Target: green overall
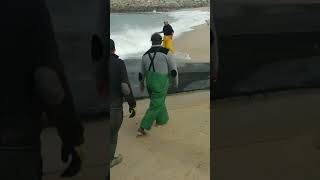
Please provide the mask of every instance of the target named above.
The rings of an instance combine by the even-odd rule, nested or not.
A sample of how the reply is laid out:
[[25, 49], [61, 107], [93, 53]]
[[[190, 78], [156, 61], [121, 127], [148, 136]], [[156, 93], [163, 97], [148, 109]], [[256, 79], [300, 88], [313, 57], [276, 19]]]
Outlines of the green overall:
[[[156, 73], [153, 62], [156, 54], [156, 52], [152, 58], [150, 54], [149, 53], [149, 57], [151, 61], [149, 68], [149, 69], [146, 73], [146, 82], [147, 88], [150, 98], [150, 102], [149, 107], [143, 119], [142, 120], [140, 127], [147, 130], [150, 130], [155, 120], [157, 125], [162, 125], [167, 123], [169, 119], [168, 113], [166, 108], [165, 101], [169, 85], [169, 79], [168, 75], [165, 75], [157, 72]], [[153, 71], [151, 71], [151, 68], [153, 68]]]

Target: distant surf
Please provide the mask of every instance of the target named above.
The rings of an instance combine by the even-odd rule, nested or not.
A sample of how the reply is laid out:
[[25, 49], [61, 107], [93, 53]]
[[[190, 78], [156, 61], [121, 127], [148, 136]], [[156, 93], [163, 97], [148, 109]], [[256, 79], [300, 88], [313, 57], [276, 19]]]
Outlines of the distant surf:
[[[210, 12], [198, 10], [178, 10], [180, 11], [166, 12], [160, 12], [138, 13], [111, 13], [111, 37], [116, 43], [117, 54], [123, 59], [136, 57], [140, 57], [151, 45], [150, 41], [150, 37], [154, 32], [158, 32], [162, 30], [164, 20], [168, 20], [173, 27], [175, 31], [175, 38], [179, 37], [183, 33], [194, 30], [191, 28], [205, 23], [210, 17]], [[188, 54], [180, 53], [176, 54], [180, 57], [184, 57], [188, 59]]]

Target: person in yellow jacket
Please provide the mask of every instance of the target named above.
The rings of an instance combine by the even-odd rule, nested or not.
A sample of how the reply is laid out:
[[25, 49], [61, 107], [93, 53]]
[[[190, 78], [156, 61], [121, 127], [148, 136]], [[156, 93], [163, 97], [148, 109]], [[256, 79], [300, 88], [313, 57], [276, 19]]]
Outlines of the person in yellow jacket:
[[173, 41], [172, 43], [174, 31], [172, 27], [168, 22], [169, 21], [164, 21], [164, 26], [162, 31], [158, 33], [162, 33], [164, 34], [163, 43], [163, 47], [167, 48], [172, 53], [176, 52], [175, 51], [173, 47]]

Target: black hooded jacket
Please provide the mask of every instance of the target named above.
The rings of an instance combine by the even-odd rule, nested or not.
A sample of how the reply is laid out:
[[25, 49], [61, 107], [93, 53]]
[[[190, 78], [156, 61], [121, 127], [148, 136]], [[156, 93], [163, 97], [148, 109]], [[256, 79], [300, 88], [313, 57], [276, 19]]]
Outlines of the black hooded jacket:
[[169, 24], [168, 24], [163, 27], [163, 31], [161, 32], [163, 32], [165, 36], [169, 36], [173, 34], [174, 32], [174, 31], [171, 25]]

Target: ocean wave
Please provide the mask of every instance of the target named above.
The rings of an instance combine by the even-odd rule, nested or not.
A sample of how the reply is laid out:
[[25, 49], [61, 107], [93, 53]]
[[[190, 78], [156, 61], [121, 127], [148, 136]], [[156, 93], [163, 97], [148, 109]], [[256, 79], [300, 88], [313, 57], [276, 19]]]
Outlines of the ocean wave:
[[[182, 10], [184, 11], [164, 12], [156, 12], [162, 14], [167, 15], [161, 17], [163, 18], [158, 20], [160, 21], [159, 26], [151, 27], [146, 27], [136, 26], [124, 24], [121, 29], [116, 32], [111, 32], [111, 38], [116, 42], [117, 53], [120, 57], [124, 59], [128, 57], [138, 57], [142, 55], [144, 51], [145, 51], [151, 47], [150, 37], [154, 32], [158, 32], [162, 30], [162, 26], [160, 24], [165, 20], [167, 16], [174, 20], [169, 21], [175, 31], [175, 38], [181, 35], [185, 32], [192, 31], [194, 26], [199, 26], [197, 25], [205, 24], [210, 17], [210, 13], [205, 11], [195, 10]], [[149, 13], [145, 15], [148, 16]]]

